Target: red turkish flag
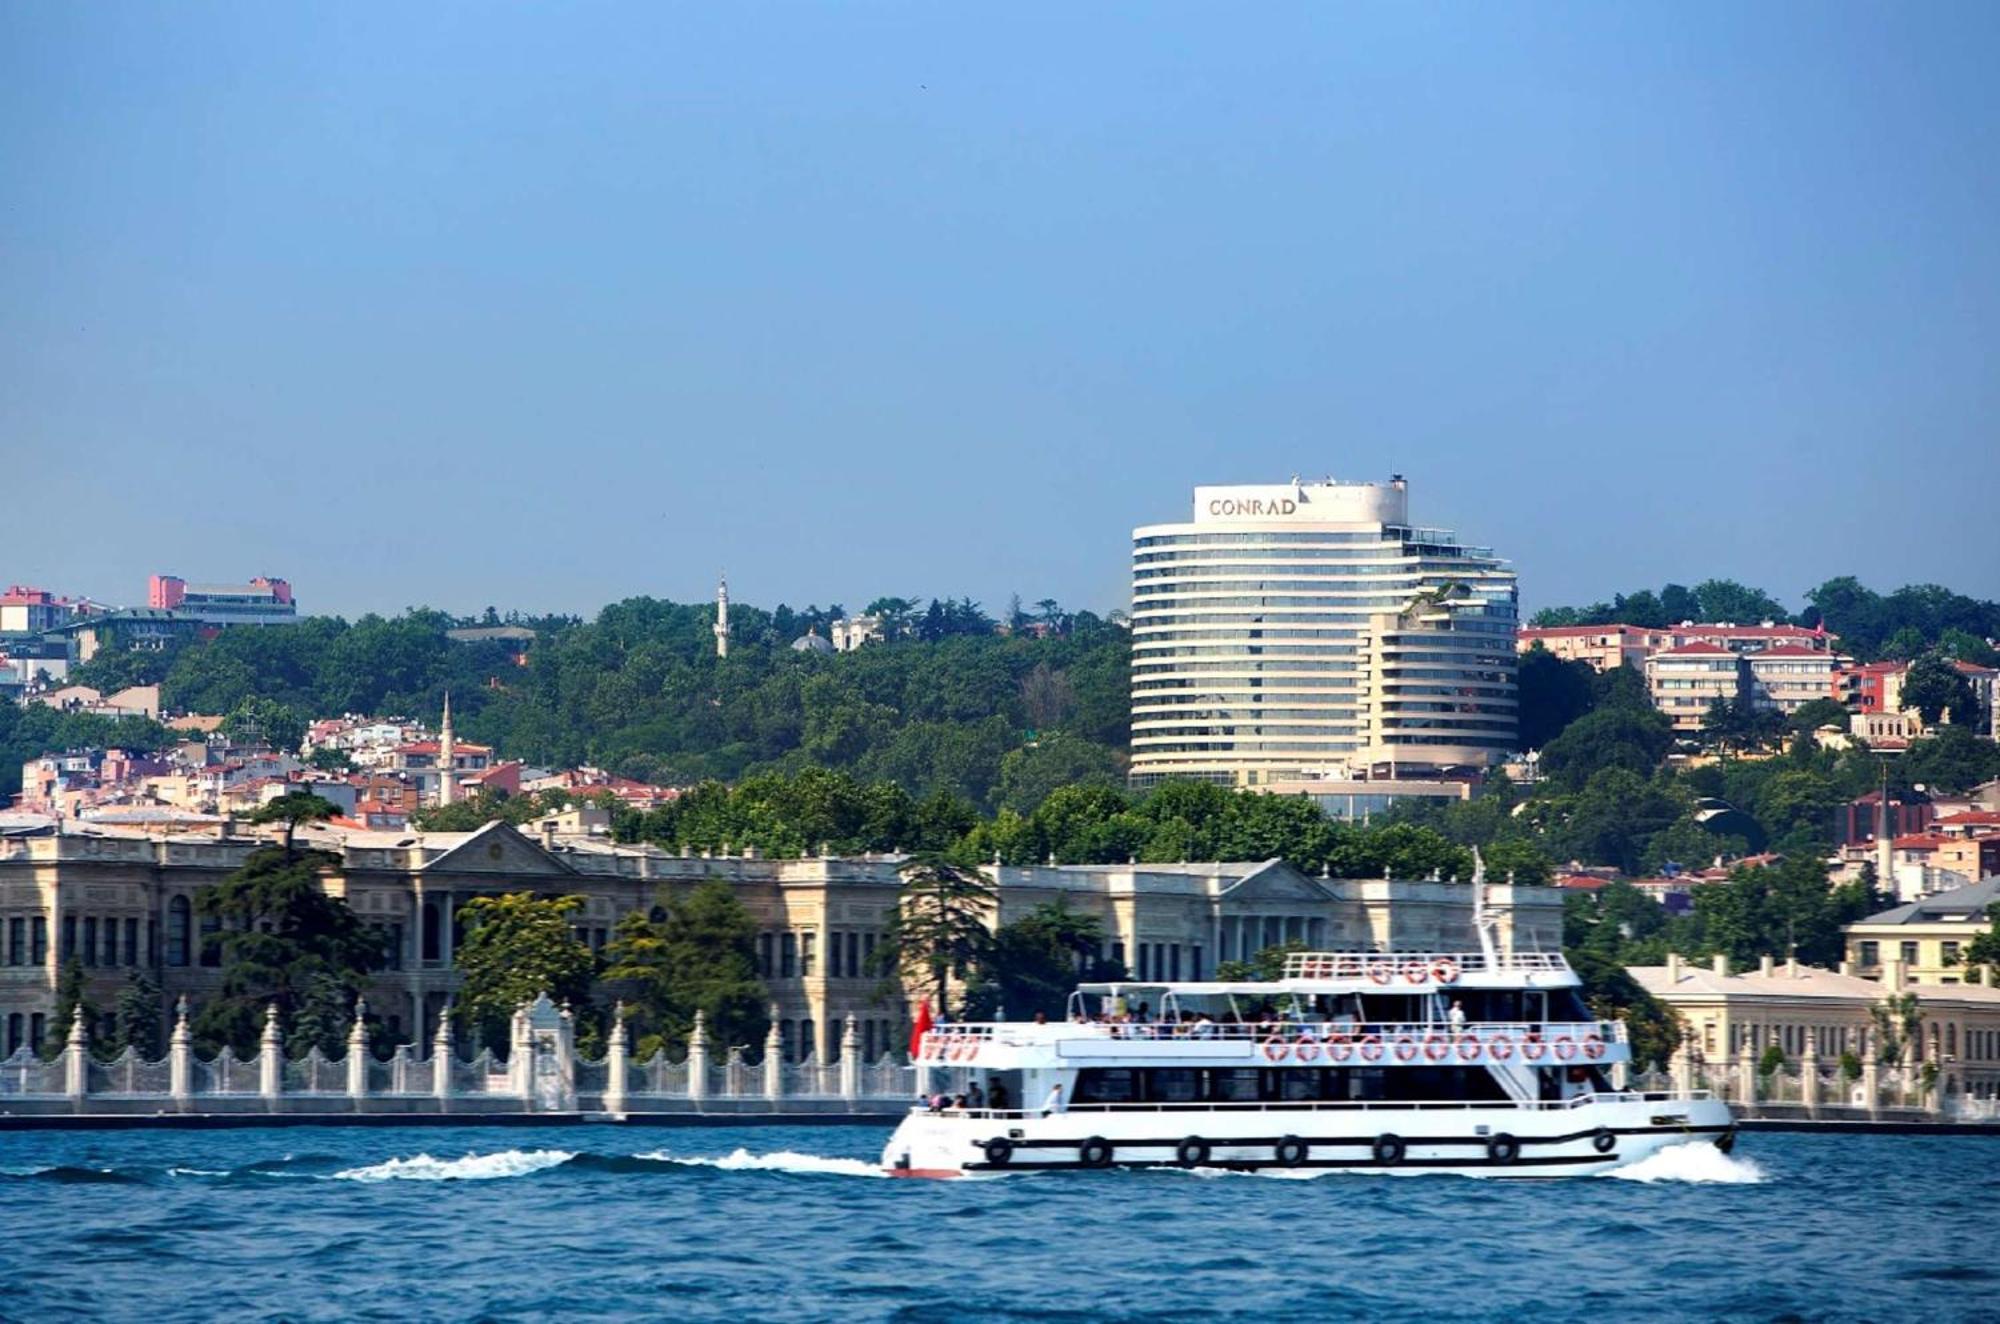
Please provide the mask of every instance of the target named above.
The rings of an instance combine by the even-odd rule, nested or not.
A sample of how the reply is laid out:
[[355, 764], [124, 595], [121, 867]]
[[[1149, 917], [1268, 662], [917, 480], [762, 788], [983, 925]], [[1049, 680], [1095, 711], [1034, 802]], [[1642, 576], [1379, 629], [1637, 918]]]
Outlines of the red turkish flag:
[[921, 1056], [924, 1040], [933, 1026], [932, 1014], [927, 1000], [920, 1007], [912, 1028], [909, 1043], [909, 1056], [914, 1060]]

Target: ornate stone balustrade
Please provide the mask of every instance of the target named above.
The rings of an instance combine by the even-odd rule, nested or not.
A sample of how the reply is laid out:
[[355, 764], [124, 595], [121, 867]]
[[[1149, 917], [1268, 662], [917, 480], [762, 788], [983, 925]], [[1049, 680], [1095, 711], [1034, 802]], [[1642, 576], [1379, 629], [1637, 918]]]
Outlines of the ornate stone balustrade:
[[584, 1058], [575, 1051], [571, 1015], [542, 997], [515, 1013], [507, 1058], [485, 1049], [469, 1060], [456, 1053], [447, 1008], [427, 1056], [414, 1044], [399, 1045], [386, 1060], [370, 1051], [364, 1005], [358, 1007], [343, 1057], [328, 1057], [315, 1046], [296, 1056], [285, 1051], [272, 1007], [256, 1054], [240, 1059], [227, 1047], [210, 1059], [195, 1054], [185, 1000], [180, 1003], [167, 1057], [149, 1061], [130, 1049], [108, 1062], [92, 1055], [82, 1015], [74, 1020], [64, 1050], [49, 1061], [25, 1048], [0, 1063], [0, 1113], [147, 1114], [393, 1112], [466, 1112], [636, 1113], [691, 1111], [901, 1111], [915, 1093], [915, 1068], [896, 1058], [860, 1062], [857, 1026], [848, 1019], [839, 1062], [785, 1061], [774, 1036], [757, 1056], [740, 1047], [712, 1055], [705, 1024], [699, 1015], [686, 1056], [675, 1060], [658, 1051], [643, 1059], [630, 1058], [621, 1008], [602, 1059]]

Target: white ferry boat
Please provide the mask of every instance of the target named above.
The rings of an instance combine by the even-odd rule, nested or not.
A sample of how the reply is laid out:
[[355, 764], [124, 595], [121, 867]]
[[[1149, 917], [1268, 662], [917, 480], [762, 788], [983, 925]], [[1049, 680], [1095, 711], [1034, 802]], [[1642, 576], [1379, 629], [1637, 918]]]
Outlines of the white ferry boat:
[[1120, 1166], [1232, 1169], [1350, 1169], [1517, 1177], [1597, 1174], [1691, 1139], [1730, 1149], [1735, 1130], [1728, 1106], [1708, 1092], [1634, 1092], [1613, 1086], [1631, 1054], [1625, 1025], [1588, 1014], [1577, 977], [1559, 953], [1496, 953], [1484, 916], [1478, 916], [1479, 952], [1341, 952], [1292, 954], [1279, 982], [1119, 982], [1081, 985], [1071, 997], [1067, 1021], [943, 1024], [922, 1037], [919, 1078], [951, 1082], [943, 1107], [923, 1101], [899, 1124], [881, 1159], [890, 1175], [936, 1177]]

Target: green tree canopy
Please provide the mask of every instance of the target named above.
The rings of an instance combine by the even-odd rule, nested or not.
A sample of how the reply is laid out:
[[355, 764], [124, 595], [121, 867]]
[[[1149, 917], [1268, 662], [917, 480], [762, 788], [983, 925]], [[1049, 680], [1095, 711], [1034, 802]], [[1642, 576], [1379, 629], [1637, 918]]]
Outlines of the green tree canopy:
[[456, 1009], [460, 1025], [477, 1030], [488, 1044], [505, 1044], [509, 1019], [518, 1008], [545, 993], [555, 1002], [586, 1008], [596, 970], [592, 951], [572, 932], [571, 919], [586, 901], [579, 895], [544, 897], [521, 893], [475, 897], [460, 904], [457, 912], [465, 924], [465, 938], [453, 953], [462, 981]]
[[757, 924], [727, 883], [715, 879], [664, 897], [658, 919], [636, 911], [622, 919], [604, 953], [606, 985], [629, 1002], [637, 1038], [634, 1048], [642, 1058], [660, 1048], [684, 1053], [697, 1011], [705, 1018], [712, 1046], [761, 1045], [768, 1027], [766, 989], [757, 976], [755, 945]]

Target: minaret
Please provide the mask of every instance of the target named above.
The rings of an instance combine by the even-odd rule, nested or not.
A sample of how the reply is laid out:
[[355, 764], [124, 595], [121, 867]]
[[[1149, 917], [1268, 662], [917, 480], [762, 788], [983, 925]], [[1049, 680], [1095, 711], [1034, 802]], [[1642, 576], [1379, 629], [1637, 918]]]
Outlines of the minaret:
[[455, 770], [455, 741], [451, 716], [450, 693], [446, 690], [440, 732], [438, 761], [440, 779], [438, 797], [438, 802], [441, 806], [453, 803], [456, 791]]
[[726, 574], [719, 579], [717, 597], [717, 615], [713, 630], [716, 641], [716, 654], [718, 658], [726, 658], [728, 653], [728, 610], [729, 602], [726, 578]]

